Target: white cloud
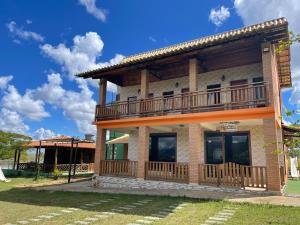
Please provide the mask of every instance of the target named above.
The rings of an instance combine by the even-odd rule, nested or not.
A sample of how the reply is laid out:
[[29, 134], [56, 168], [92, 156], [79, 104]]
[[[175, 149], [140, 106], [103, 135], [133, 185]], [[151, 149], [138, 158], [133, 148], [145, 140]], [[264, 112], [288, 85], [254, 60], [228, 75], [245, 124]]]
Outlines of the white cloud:
[[29, 127], [25, 124], [24, 123], [22, 119], [18, 113], [7, 109], [6, 108], [2, 108], [0, 112], [0, 129], [7, 132], [13, 132], [17, 133], [24, 134], [29, 130]]
[[79, 0], [79, 4], [85, 6], [87, 12], [89, 13], [99, 20], [103, 22], [107, 21], [106, 20], [107, 12], [107, 10], [100, 8], [96, 6], [96, 0]]
[[[289, 30], [293, 31], [296, 34], [300, 34], [300, 0], [271, 0], [273, 1], [265, 0], [253, 0], [249, 1], [243, 0], [235, 0], [234, 5], [237, 12], [241, 17], [245, 25], [257, 23], [264, 21], [281, 17], [286, 17], [289, 22]], [[300, 44], [294, 44], [291, 48], [291, 54], [292, 76], [293, 85], [292, 94], [290, 100], [290, 104], [297, 104], [300, 108], [300, 63], [299, 65], [300, 57]]]
[[65, 90], [61, 87], [62, 81], [60, 74], [56, 73], [53, 73], [48, 75], [48, 83], [46, 83], [39, 87], [33, 90], [29, 90], [28, 93], [35, 99], [39, 99], [46, 102], [50, 104], [54, 104], [58, 102], [65, 94]]
[[155, 37], [149, 36], [149, 39], [150, 41], [155, 43], [156, 42], [158, 41], [154, 38]]
[[34, 139], [38, 140], [42, 140], [50, 138], [57, 136], [60, 136], [58, 135], [53, 131], [48, 129], [42, 128], [40, 128], [35, 131], [34, 132], [32, 136]]
[[[28, 40], [34, 40], [38, 42], [42, 42], [44, 41], [44, 37], [41, 35], [35, 32], [24, 30], [24, 28], [22, 27], [18, 27], [15, 21], [12, 21], [7, 24], [8, 31], [9, 30], [12, 34], [13, 36], [19, 38], [19, 39]], [[16, 39], [13, 41], [16, 42], [20, 43], [20, 41]]]
[[10, 75], [8, 76], [0, 76], [0, 89], [6, 89], [8, 84], [13, 78], [14, 77]]
[[[60, 74], [55, 73], [48, 75], [48, 82], [37, 88], [33, 90], [26, 92], [33, 98], [51, 104], [58, 108], [62, 109], [65, 118], [69, 119], [74, 121], [80, 132], [85, 133], [95, 133], [95, 128], [92, 122], [94, 119], [94, 112], [96, 103], [93, 99], [93, 93], [87, 86], [86, 82], [82, 82], [79, 86], [80, 91], [78, 92], [70, 90], [65, 90], [62, 86], [62, 80]], [[51, 93], [51, 95], [48, 94]]]
[[32, 21], [28, 19], [26, 21], [27, 24], [32, 24]]
[[44, 118], [49, 117], [49, 113], [45, 111], [44, 106], [44, 102], [40, 100], [35, 100], [31, 97], [29, 92], [26, 92], [23, 96], [19, 94], [18, 90], [12, 85], [9, 85], [7, 89], [4, 93], [4, 95], [1, 102], [3, 108], [5, 108], [15, 112], [28, 119], [36, 121], [40, 120]]
[[[68, 73], [71, 80], [75, 79], [74, 75], [82, 72], [99, 68], [106, 66], [115, 64], [121, 61], [125, 57], [117, 53], [114, 58], [111, 59], [107, 62], [97, 62], [97, 58], [102, 55], [104, 44], [100, 36], [95, 32], [87, 32], [84, 36], [76, 35], [73, 39], [73, 45], [70, 47], [66, 47], [65, 44], [60, 44], [56, 46], [53, 46], [49, 44], [45, 44], [41, 46], [42, 52], [52, 59], [57, 63], [62, 66], [62, 70]], [[108, 91], [116, 92], [116, 87], [114, 84], [108, 83]], [[98, 86], [96, 81], [87, 80], [93, 87]], [[76, 80], [80, 83], [84, 82], [81, 79], [80, 81]]]
[[224, 22], [224, 21], [230, 17], [230, 13], [229, 8], [227, 8], [223, 6], [222, 5], [219, 9], [215, 8], [211, 9], [210, 13], [209, 18], [210, 21], [217, 26], [221, 26]]

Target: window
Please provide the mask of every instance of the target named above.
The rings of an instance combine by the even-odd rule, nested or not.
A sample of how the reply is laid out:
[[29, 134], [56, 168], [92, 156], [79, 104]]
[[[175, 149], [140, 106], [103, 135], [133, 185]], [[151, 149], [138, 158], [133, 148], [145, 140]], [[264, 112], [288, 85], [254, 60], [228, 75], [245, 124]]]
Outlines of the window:
[[210, 105], [215, 105], [220, 104], [221, 100], [220, 99], [220, 93], [221, 85], [219, 84], [215, 84], [213, 85], [209, 85], [207, 86], [207, 90], [208, 94], [207, 95], [207, 104]]
[[249, 148], [249, 132], [236, 132], [228, 133], [214, 132], [210, 132], [205, 134], [206, 152], [206, 162], [209, 164], [216, 164], [228, 162], [232, 162], [243, 165], [250, 165]]
[[149, 161], [170, 162], [176, 162], [176, 149], [177, 141], [176, 134], [151, 134], [150, 138], [149, 155]]

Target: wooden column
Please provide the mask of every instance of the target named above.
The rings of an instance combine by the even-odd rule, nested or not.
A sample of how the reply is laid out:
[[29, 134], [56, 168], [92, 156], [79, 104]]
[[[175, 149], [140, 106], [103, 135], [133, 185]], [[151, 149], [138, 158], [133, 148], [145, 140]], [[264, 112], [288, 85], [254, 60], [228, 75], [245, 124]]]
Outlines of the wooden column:
[[96, 144], [95, 159], [95, 163], [94, 161], [95, 169], [95, 174], [100, 175], [100, 162], [101, 160], [105, 160], [106, 140], [106, 129], [105, 129], [98, 127], [97, 128]]
[[103, 78], [102, 78], [99, 83], [99, 104], [101, 105], [105, 105], [106, 103], [106, 98], [107, 84], [107, 80]]
[[57, 163], [58, 149], [56, 145], [55, 146], [55, 153], [54, 166], [54, 170], [57, 169]]
[[[97, 128], [96, 141], [95, 157], [94, 164], [95, 168], [94, 170], [95, 174], [100, 175], [100, 162], [101, 160], [105, 160], [106, 140], [106, 129], [104, 129], [98, 126]], [[105, 79], [101, 79], [99, 85], [99, 104], [101, 105], [105, 105], [106, 103], [106, 98], [107, 80]]]
[[19, 166], [21, 154], [21, 150], [19, 147], [18, 151], [17, 160], [17, 170], [19, 170]]
[[149, 71], [147, 69], [143, 69], [141, 72], [141, 86], [140, 91], [141, 89], [140, 98], [143, 99], [144, 99], [148, 97], [149, 87]]
[[[141, 179], [145, 179], [145, 164], [149, 159], [149, 127], [145, 126], [141, 126], [140, 128], [139, 126], [138, 147], [138, 166], [137, 177]], [[141, 71], [141, 90], [140, 99], [144, 99], [148, 97], [149, 87], [149, 72], [146, 68]]]
[[189, 59], [189, 89], [191, 92], [196, 91], [198, 90], [198, 86], [197, 71], [197, 64], [198, 66], [197, 60], [196, 58], [193, 58]]
[[17, 169], [16, 168], [16, 163], [18, 150], [16, 149], [15, 148], [14, 159], [13, 170]]

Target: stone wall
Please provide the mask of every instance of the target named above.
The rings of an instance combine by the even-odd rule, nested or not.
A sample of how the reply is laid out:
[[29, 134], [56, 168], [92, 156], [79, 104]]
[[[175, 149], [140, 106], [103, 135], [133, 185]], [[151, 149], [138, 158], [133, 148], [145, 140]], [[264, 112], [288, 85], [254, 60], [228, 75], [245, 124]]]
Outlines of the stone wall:
[[[265, 166], [266, 162], [264, 144], [264, 140], [263, 127], [261, 124], [256, 126], [247, 126], [239, 127], [239, 131], [250, 131], [250, 149], [251, 147], [250, 153], [253, 166]], [[188, 132], [189, 132], [188, 128], [184, 127], [182, 128], [177, 128], [172, 130], [172, 132], [177, 134], [177, 162], [189, 162], [189, 137]], [[138, 130], [130, 132], [129, 137], [128, 156], [129, 160], [137, 161], [138, 147], [137, 142], [138, 144]], [[202, 148], [202, 155], [200, 163], [205, 163], [204, 156], [204, 150], [205, 145], [204, 140], [204, 134], [205, 130], [198, 135], [201, 142], [199, 152]]]
[[[203, 73], [197, 75], [198, 83], [198, 90], [205, 91], [208, 85], [215, 84], [221, 84], [221, 87], [226, 87], [230, 86], [230, 81], [244, 79], [248, 79], [248, 83], [253, 83], [252, 79], [255, 77], [262, 77], [262, 67], [261, 63], [256, 63], [258, 64], [253, 64], [237, 67], [219, 70]], [[174, 91], [175, 95], [181, 93], [181, 89], [190, 87], [188, 81], [189, 81], [188, 76], [182, 77], [174, 79], [152, 82], [149, 85], [149, 93], [153, 93], [154, 97], [158, 97], [162, 96], [162, 93], [168, 91]], [[140, 85], [133, 85], [135, 86], [119, 87], [120, 99], [122, 101], [127, 101], [128, 97], [136, 96], [139, 98], [138, 90], [141, 89]], [[222, 78], [223, 74], [226, 80], [222, 81]], [[176, 83], [179, 83], [178, 87], [174, 87]]]

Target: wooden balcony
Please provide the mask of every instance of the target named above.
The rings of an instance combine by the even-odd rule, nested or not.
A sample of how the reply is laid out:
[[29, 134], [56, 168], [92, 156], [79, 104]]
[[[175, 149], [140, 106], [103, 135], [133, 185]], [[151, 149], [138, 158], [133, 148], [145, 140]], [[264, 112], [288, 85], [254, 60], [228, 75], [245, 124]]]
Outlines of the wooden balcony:
[[206, 91], [201, 91], [184, 93], [177, 95], [164, 96], [130, 101], [119, 101], [110, 103], [104, 106], [100, 105], [96, 105], [95, 119], [96, 121], [103, 120], [110, 120], [126, 118], [156, 116], [172, 114], [182, 114], [198, 112], [218, 111], [227, 110], [247, 108], [267, 107], [269, 103], [268, 89], [268, 85], [265, 81], [259, 83], [253, 83], [245, 85], [232, 86], [227, 88], [210, 89]]

